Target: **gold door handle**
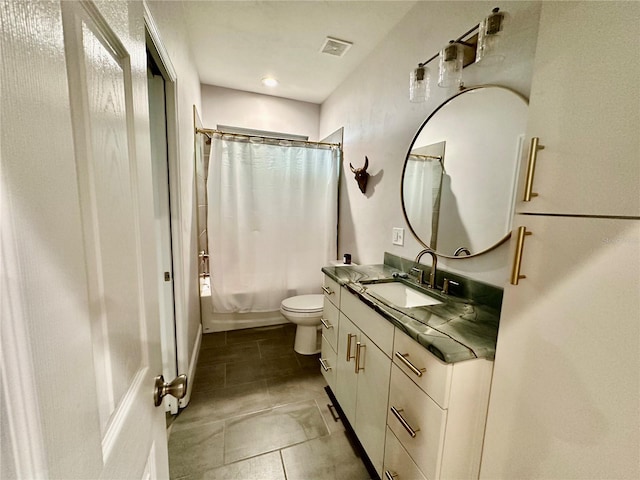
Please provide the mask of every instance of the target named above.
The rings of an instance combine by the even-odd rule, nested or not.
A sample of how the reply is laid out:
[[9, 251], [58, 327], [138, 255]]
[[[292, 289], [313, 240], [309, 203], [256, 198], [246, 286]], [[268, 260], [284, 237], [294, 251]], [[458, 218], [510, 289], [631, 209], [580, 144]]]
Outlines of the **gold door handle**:
[[331, 295], [335, 292], [328, 287], [324, 286], [323, 286], [322, 289], [327, 295]]
[[346, 360], [348, 363], [351, 359], [355, 358], [355, 355], [351, 357], [351, 350], [352, 338], [357, 337], [357, 335], [353, 334], [348, 334], [347, 339], [347, 349]]
[[539, 195], [533, 192], [533, 182], [536, 165], [537, 155], [538, 151], [544, 149], [545, 147], [539, 144], [539, 137], [532, 137], [528, 157], [528, 163], [525, 181], [525, 185], [523, 201], [530, 202], [532, 197]]
[[404, 354], [396, 351], [395, 356], [398, 358], [416, 375], [420, 377], [426, 372], [426, 368], [419, 368], [414, 365], [406, 357], [410, 356], [409, 355], [408, 353]]
[[398, 409], [397, 410], [395, 406], [391, 406], [390, 410], [409, 434], [413, 438], [415, 438], [417, 433], [420, 429], [419, 428], [413, 429], [410, 425], [405, 418], [401, 415], [402, 409]]
[[322, 318], [320, 319], [323, 326], [327, 329], [333, 328], [333, 325], [329, 323], [328, 322], [326, 319]]
[[363, 369], [365, 368], [360, 366], [360, 362], [361, 350], [367, 347], [359, 342], [356, 343], [355, 365], [355, 373], [358, 374], [360, 370], [365, 370]]
[[327, 372], [332, 369], [331, 368], [331, 367], [326, 364], [326, 360], [322, 358], [319, 358], [319, 361], [323, 369]]
[[516, 246], [510, 282], [513, 285], [518, 285], [520, 279], [526, 278], [526, 275], [522, 275], [520, 274], [522, 258], [524, 243], [525, 236], [533, 234], [532, 232], [528, 232], [525, 226], [518, 227], [516, 242]]

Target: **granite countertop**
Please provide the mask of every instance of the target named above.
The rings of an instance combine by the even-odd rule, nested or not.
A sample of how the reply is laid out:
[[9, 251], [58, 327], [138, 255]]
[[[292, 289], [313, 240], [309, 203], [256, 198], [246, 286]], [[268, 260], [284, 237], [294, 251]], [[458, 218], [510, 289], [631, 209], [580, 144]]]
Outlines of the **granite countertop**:
[[[382, 299], [366, 291], [366, 283], [377, 281], [387, 281], [398, 280], [393, 275], [402, 271], [385, 264], [380, 265], [346, 266], [330, 266], [322, 268], [323, 273], [345, 287], [353, 294], [446, 363], [452, 363], [477, 358], [494, 359], [499, 320], [499, 310], [493, 307], [480, 304], [476, 301], [443, 294], [438, 291], [429, 291], [429, 294], [439, 299], [442, 303], [437, 305], [408, 308], [400, 308], [388, 304]], [[402, 282], [420, 289], [413, 281], [401, 279]]]

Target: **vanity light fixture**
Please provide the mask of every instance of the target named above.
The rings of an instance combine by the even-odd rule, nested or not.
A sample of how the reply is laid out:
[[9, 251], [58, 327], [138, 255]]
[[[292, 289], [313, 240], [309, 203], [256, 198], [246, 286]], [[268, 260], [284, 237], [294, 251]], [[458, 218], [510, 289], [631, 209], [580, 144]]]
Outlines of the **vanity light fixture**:
[[464, 54], [463, 45], [452, 40], [449, 44], [440, 51], [439, 56], [439, 71], [438, 86], [445, 88], [452, 87], [459, 87], [462, 83], [462, 78], [463, 60]]
[[492, 13], [483, 20], [479, 26], [476, 56], [475, 63], [482, 62], [483, 65], [493, 65], [504, 60], [504, 55], [498, 50], [501, 37], [504, 29], [506, 15], [497, 8], [492, 9]]
[[411, 102], [416, 103], [426, 102], [430, 95], [430, 72], [428, 68], [422, 64], [419, 64], [417, 68], [410, 73], [410, 86], [409, 97]]
[[499, 41], [500, 35], [504, 28], [505, 14], [496, 7], [484, 20], [454, 40], [451, 40], [447, 46], [424, 62], [419, 63], [417, 68], [410, 72], [410, 88], [409, 97], [411, 102], [425, 102], [429, 97], [429, 71], [426, 65], [435, 59], [439, 58], [438, 86], [445, 88], [456, 86], [462, 89], [462, 68], [477, 62], [495, 63], [505, 58], [496, 53], [495, 48]]

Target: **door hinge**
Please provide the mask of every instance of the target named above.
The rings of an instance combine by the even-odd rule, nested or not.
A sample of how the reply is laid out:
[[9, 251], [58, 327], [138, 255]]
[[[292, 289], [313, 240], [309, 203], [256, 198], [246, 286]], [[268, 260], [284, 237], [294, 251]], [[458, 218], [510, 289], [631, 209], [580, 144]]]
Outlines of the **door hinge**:
[[164, 272], [164, 281], [167, 282], [171, 281], [171, 273], [169, 272]]

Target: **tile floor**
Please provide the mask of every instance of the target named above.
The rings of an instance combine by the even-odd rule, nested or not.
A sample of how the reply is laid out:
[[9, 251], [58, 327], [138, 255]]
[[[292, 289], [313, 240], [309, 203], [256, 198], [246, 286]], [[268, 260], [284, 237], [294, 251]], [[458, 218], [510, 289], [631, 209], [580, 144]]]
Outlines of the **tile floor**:
[[318, 355], [306, 356], [295, 353], [293, 349], [295, 324], [207, 334], [203, 338], [190, 405], [172, 419], [169, 429], [169, 458], [171, 479], [306, 480], [364, 480], [370, 478], [341, 423], [334, 421], [327, 406], [330, 401], [324, 390], [325, 382], [319, 370]]

